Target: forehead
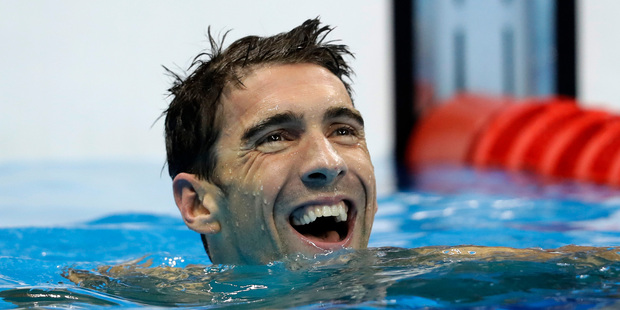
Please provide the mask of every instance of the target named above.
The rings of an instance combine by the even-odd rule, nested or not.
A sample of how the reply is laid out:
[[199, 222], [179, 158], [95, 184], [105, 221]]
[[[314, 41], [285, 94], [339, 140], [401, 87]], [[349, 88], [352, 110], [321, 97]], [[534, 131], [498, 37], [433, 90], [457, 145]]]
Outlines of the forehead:
[[222, 96], [222, 108], [224, 121], [253, 117], [259, 117], [264, 113], [272, 113], [277, 110], [284, 111], [296, 111], [303, 112], [316, 110], [322, 106], [333, 105], [347, 106], [352, 107], [352, 102], [341, 80], [328, 70], [318, 65], [310, 64], [282, 64], [262, 66], [250, 71], [247, 75], [243, 77], [241, 87], [233, 86], [227, 87]]

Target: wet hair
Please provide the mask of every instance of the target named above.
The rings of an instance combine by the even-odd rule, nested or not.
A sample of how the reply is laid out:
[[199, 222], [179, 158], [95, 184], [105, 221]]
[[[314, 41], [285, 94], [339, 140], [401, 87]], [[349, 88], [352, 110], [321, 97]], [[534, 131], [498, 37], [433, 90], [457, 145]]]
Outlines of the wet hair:
[[208, 31], [210, 51], [199, 54], [188, 68], [188, 72], [194, 70], [185, 79], [166, 69], [175, 79], [169, 91], [172, 100], [165, 113], [165, 135], [168, 170], [171, 178], [182, 172], [193, 174], [212, 182], [217, 159], [214, 147], [218, 139], [221, 128], [217, 118], [221, 95], [226, 86], [243, 87], [242, 76], [260, 65], [310, 63], [326, 68], [342, 81], [347, 91], [351, 95], [350, 84], [346, 82], [353, 73], [343, 56], [353, 56], [346, 45], [334, 44], [334, 41], [325, 41], [326, 36], [334, 29], [329, 26], [321, 26], [319, 18], [307, 20], [301, 25], [288, 32], [268, 37], [248, 36], [235, 41], [226, 50], [221, 48], [226, 35], [219, 44]]
[[[195, 57], [187, 71], [191, 72], [185, 79], [164, 67], [175, 79], [169, 91], [172, 100], [167, 110], [161, 115], [165, 117], [165, 137], [168, 171], [171, 178], [182, 172], [193, 174], [202, 179], [217, 183], [213, 175], [217, 162], [217, 155], [215, 151], [215, 145], [219, 137], [221, 126], [217, 117], [222, 93], [227, 86], [243, 87], [242, 77], [261, 65], [278, 64], [297, 64], [304, 63], [315, 64], [327, 69], [340, 79], [351, 97], [351, 86], [345, 79], [349, 80], [353, 72], [345, 60], [345, 56], [354, 57], [346, 45], [334, 44], [334, 41], [325, 41], [326, 36], [334, 29], [328, 25], [321, 26], [319, 18], [307, 20], [301, 25], [288, 32], [268, 37], [248, 36], [235, 41], [226, 50], [222, 47], [226, 34], [218, 44], [209, 31], [208, 36], [210, 51], [201, 53]], [[211, 257], [206, 237], [201, 233], [201, 238], [207, 255]]]

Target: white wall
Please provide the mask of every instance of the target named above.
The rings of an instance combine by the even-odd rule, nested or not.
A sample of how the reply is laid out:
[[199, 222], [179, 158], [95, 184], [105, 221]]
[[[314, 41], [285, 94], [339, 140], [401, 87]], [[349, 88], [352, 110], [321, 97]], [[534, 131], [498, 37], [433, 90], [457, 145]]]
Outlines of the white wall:
[[[306, 19], [320, 16], [323, 22], [337, 27], [330, 38], [340, 39], [356, 53], [357, 59], [352, 62], [357, 75], [354, 79], [355, 101], [367, 121], [368, 143], [380, 175], [391, 173], [385, 163], [391, 159], [393, 130], [392, 126], [390, 1], [327, 0], [307, 1], [274, 0], [270, 1], [152, 1], [96, 1], [69, 0], [65, 1], [0, 1], [0, 67], [2, 71], [0, 75], [0, 162], [54, 160], [136, 160], [163, 163], [165, 159], [162, 121], [154, 123], [167, 104], [165, 94], [171, 79], [165, 75], [161, 65], [174, 69], [187, 67], [193, 57], [207, 46], [205, 33], [210, 24], [215, 35], [231, 29], [227, 42], [249, 34], [269, 35], [289, 30]], [[390, 184], [381, 187], [389, 190]]]
[[578, 46], [577, 50], [578, 64], [577, 68], [578, 82], [578, 97], [586, 105], [592, 107], [602, 107], [620, 113], [620, 36], [617, 31], [620, 26], [620, 19], [617, 18], [620, 11], [620, 1], [614, 0], [579, 0], [577, 9], [578, 15]]

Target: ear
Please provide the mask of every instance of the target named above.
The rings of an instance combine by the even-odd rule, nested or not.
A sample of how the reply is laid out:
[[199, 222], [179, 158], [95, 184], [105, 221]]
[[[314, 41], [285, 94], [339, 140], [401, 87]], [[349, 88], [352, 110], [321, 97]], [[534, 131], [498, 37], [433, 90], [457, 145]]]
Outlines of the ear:
[[220, 224], [217, 218], [219, 189], [215, 186], [206, 181], [198, 179], [195, 175], [186, 173], [180, 173], [173, 179], [173, 192], [176, 204], [186, 225], [191, 229], [199, 233], [208, 235], [220, 233], [221, 228]]

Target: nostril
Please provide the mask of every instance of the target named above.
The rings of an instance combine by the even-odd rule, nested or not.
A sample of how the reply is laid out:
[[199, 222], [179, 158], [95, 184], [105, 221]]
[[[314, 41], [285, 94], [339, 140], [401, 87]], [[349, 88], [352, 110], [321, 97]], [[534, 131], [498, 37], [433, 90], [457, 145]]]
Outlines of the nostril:
[[308, 185], [314, 186], [318, 186], [330, 184], [339, 178], [339, 176], [344, 175], [346, 171], [339, 169], [318, 169], [313, 171], [309, 172], [302, 177], [302, 180]]
[[318, 181], [323, 181], [327, 179], [327, 176], [324, 174], [322, 173], [316, 172], [308, 175], [308, 179]]

